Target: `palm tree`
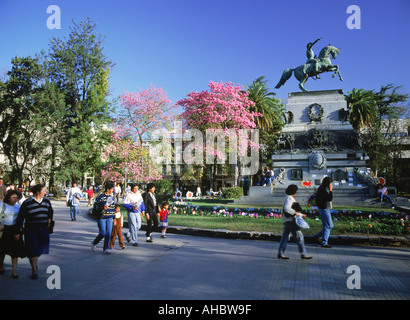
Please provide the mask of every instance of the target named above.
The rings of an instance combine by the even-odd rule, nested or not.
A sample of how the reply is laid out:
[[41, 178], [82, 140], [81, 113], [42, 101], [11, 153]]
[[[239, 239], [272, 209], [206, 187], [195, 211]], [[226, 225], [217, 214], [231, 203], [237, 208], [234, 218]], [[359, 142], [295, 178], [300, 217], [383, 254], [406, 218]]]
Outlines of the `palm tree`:
[[255, 104], [250, 111], [261, 113], [263, 117], [256, 117], [255, 121], [258, 128], [267, 131], [272, 131], [276, 132], [280, 131], [284, 124], [282, 119], [283, 105], [280, 101], [280, 99], [276, 98], [274, 92], [270, 92], [266, 85], [266, 81], [264, 75], [254, 80], [251, 86], [246, 86], [248, 93], [248, 99], [254, 102]]
[[349, 94], [344, 96], [348, 104], [350, 122], [355, 130], [359, 131], [364, 128], [369, 127], [373, 124], [376, 119], [378, 112], [376, 105], [375, 94], [373, 90], [358, 89], [355, 88], [347, 93]]

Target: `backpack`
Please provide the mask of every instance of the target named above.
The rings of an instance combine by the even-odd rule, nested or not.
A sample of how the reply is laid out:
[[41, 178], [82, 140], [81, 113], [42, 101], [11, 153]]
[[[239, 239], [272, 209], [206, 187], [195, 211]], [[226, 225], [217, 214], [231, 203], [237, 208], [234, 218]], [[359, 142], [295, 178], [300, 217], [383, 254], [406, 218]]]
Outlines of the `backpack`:
[[95, 201], [91, 210], [90, 208], [89, 214], [93, 217], [97, 219], [101, 219], [103, 215], [104, 211], [104, 202], [99, 202]]

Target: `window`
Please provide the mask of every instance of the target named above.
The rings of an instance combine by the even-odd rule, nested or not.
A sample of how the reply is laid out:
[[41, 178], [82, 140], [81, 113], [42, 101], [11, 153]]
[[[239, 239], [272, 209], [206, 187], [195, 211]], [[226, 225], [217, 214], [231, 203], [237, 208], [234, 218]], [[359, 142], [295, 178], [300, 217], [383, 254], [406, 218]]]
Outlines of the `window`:
[[293, 180], [302, 181], [303, 179], [303, 170], [301, 169], [291, 169], [291, 180]]

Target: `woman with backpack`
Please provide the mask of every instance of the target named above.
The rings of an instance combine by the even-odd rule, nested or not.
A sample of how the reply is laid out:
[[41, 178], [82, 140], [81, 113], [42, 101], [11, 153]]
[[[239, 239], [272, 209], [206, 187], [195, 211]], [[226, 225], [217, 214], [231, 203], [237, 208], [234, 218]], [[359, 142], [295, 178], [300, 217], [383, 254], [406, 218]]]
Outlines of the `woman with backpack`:
[[96, 204], [100, 204], [103, 209], [98, 219], [99, 232], [97, 236], [91, 245], [93, 251], [96, 251], [97, 244], [104, 238], [104, 243], [103, 250], [105, 254], [111, 254], [111, 251], [109, 247], [113, 225], [113, 220], [115, 216], [115, 200], [113, 194], [114, 190], [114, 186], [112, 182], [107, 182], [105, 186], [104, 192], [96, 198], [94, 206], [96, 206]]

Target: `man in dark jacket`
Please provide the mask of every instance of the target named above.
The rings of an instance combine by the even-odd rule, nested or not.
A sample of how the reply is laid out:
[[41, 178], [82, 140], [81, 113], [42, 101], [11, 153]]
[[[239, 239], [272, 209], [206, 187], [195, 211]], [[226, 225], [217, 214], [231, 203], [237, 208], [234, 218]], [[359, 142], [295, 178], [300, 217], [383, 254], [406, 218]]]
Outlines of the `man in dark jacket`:
[[144, 195], [143, 197], [145, 208], [145, 215], [147, 220], [146, 241], [149, 242], [153, 242], [153, 240], [151, 236], [152, 230], [152, 228], [153, 224], [155, 228], [158, 228], [158, 219], [157, 215], [159, 212], [157, 201], [154, 194], [155, 192], [155, 185], [152, 183], [148, 183], [147, 187], [147, 191]]
[[330, 235], [330, 232], [333, 227], [333, 224], [331, 214], [331, 209], [332, 207], [331, 202], [333, 198], [332, 188], [333, 190], [332, 182], [331, 178], [325, 177], [322, 182], [316, 194], [316, 205], [318, 209], [322, 222], [322, 230], [315, 236], [320, 240], [321, 246], [327, 248], [332, 248], [328, 243], [328, 239]]

